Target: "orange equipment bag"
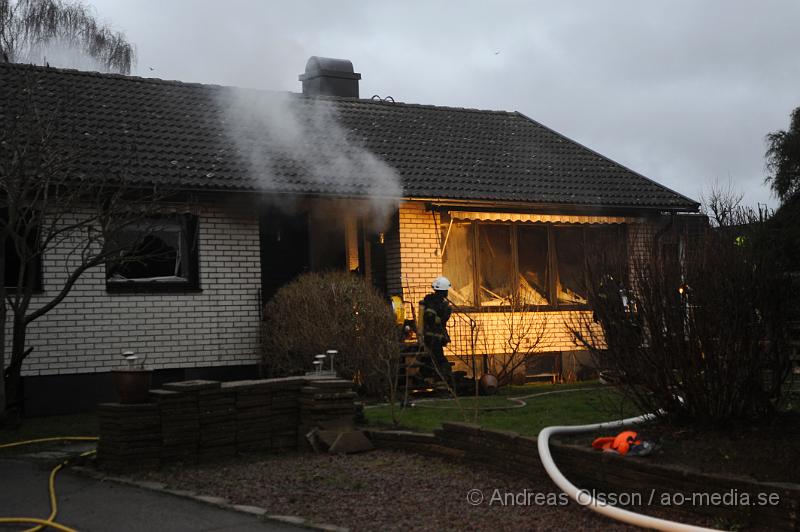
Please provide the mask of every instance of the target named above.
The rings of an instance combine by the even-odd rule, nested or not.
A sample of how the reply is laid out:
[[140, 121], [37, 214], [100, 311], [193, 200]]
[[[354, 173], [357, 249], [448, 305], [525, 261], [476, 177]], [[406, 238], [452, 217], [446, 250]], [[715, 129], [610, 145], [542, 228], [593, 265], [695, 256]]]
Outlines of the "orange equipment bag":
[[643, 442], [637, 439], [639, 435], [633, 431], [623, 431], [616, 436], [604, 437], [599, 437], [593, 441], [592, 446], [595, 449], [610, 452], [615, 452], [623, 455], [627, 454], [631, 446], [635, 445], [639, 445]]

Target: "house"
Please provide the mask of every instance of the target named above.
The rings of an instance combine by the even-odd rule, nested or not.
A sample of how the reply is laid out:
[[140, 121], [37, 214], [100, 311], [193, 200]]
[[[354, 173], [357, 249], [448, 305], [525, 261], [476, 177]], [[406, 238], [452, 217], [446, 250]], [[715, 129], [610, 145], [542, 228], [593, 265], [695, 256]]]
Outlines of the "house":
[[[547, 320], [547, 331], [540, 350], [554, 353], [576, 349], [565, 323], [570, 314], [587, 310], [581, 287], [584, 241], [623, 243], [628, 256], [644, 252], [677, 215], [698, 211], [698, 203], [614, 162], [519, 113], [408, 104], [386, 99], [359, 99], [359, 75], [348, 61], [311, 57], [302, 76], [303, 94], [281, 94], [0, 62], [0, 86], [4, 92], [34, 88], [39, 112], [57, 115], [61, 141], [74, 145], [82, 154], [74, 171], [94, 176], [120, 166], [136, 178], [179, 185], [189, 198], [190, 209], [166, 223], [158, 244], [174, 250], [170, 264], [146, 264], [116, 272], [97, 267], [83, 276], [64, 302], [29, 327], [28, 343], [36, 348], [23, 367], [28, 412], [77, 408], [112, 395], [109, 371], [119, 366], [124, 349], [145, 354], [159, 381], [201, 377], [238, 378], [254, 374], [258, 358], [262, 303], [280, 286], [303, 271], [339, 268], [360, 272], [388, 294], [414, 301], [436, 276], [444, 274], [453, 281], [452, 299], [479, 324], [488, 339], [484, 352], [502, 352], [502, 342], [491, 338], [505, 297], [522, 290]], [[42, 259], [42, 297], [58, 287], [61, 255]]]

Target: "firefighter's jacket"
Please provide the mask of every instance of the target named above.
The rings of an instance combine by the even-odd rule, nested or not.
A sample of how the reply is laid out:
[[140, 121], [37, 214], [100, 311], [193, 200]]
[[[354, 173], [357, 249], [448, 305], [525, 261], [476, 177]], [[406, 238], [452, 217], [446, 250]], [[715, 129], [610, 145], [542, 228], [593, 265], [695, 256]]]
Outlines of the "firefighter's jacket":
[[450, 342], [446, 327], [448, 321], [452, 313], [452, 309], [445, 298], [435, 293], [427, 294], [420, 304], [422, 312], [424, 337], [426, 344], [436, 340], [440, 341], [442, 345], [446, 345]]

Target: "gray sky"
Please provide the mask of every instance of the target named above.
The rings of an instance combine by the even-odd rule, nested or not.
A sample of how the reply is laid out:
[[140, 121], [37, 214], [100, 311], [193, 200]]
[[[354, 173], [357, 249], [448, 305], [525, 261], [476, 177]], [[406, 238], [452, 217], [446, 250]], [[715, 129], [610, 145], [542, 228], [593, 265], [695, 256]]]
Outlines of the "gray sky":
[[764, 184], [764, 134], [788, 127], [790, 111], [800, 104], [800, 3], [796, 0], [739, 0], [489, 1], [394, 1], [120, 0], [88, 0], [102, 20], [123, 31], [138, 48], [136, 75], [266, 89], [300, 91], [298, 79], [310, 54], [350, 59], [362, 75], [361, 96], [387, 95], [404, 102], [519, 111], [611, 158], [671, 188], [696, 199], [717, 180], [744, 193], [746, 204], [766, 203], [774, 207], [778, 203]]

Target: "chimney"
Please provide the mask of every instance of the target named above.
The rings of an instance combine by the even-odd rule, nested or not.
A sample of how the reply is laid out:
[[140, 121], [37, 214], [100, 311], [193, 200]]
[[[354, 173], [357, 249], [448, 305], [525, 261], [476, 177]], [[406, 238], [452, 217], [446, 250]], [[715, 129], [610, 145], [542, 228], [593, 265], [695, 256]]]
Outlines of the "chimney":
[[299, 75], [299, 79], [302, 83], [302, 91], [304, 95], [316, 96], [321, 95], [359, 98], [359, 82], [362, 74], [354, 72], [352, 63], [348, 60], [313, 56], [308, 59], [304, 74]]

